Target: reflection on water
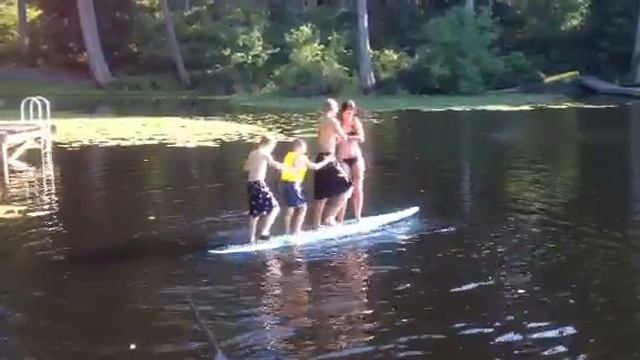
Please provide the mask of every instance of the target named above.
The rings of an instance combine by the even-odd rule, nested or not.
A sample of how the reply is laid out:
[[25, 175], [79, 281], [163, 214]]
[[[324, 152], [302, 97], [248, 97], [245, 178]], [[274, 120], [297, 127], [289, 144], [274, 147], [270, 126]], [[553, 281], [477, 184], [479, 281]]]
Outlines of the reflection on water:
[[[422, 207], [419, 218], [378, 235], [358, 239], [242, 256], [210, 256], [203, 251], [209, 245], [229, 240], [245, 225], [244, 175], [240, 165], [251, 145], [240, 140], [221, 143], [220, 148], [173, 148], [162, 146], [56, 148], [56, 207], [50, 214], [0, 223], [0, 266], [0, 333], [6, 340], [0, 358], [210, 358], [214, 352], [203, 327], [198, 325], [187, 299], [191, 294], [205, 323], [228, 358], [388, 359], [393, 358], [613, 358], [628, 359], [640, 356], [636, 340], [640, 327], [639, 236], [640, 162], [637, 105], [613, 108], [545, 109], [522, 112], [403, 112], [376, 114], [376, 121], [367, 121], [368, 142], [363, 150], [370, 164], [366, 186], [367, 215], [415, 205]], [[133, 107], [127, 115], [146, 114], [216, 116], [281, 132], [286, 136], [312, 136], [315, 114], [265, 113], [251, 114], [208, 103], [165, 110], [162, 102]], [[27, 208], [37, 210], [39, 186], [28, 182], [10, 191]], [[275, 155], [282, 157], [287, 147], [282, 144]]]

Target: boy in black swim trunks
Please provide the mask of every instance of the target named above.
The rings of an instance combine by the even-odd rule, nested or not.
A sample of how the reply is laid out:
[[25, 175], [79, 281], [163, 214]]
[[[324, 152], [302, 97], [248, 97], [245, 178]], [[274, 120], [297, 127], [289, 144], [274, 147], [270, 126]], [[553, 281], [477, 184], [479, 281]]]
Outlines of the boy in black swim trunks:
[[263, 136], [257, 148], [250, 153], [245, 164], [245, 168], [248, 172], [247, 190], [249, 201], [249, 211], [250, 219], [249, 223], [250, 231], [250, 240], [254, 245], [257, 241], [256, 236], [257, 225], [260, 218], [264, 218], [260, 239], [268, 239], [270, 235], [270, 230], [279, 212], [279, 204], [268, 187], [265, 181], [268, 167], [270, 166], [282, 171], [286, 166], [274, 160], [271, 154], [275, 147], [277, 142], [272, 138], [268, 136]]
[[[307, 145], [303, 140], [297, 139], [293, 143], [292, 151], [286, 154], [283, 163], [286, 168], [282, 171], [281, 180], [283, 193], [286, 201], [287, 209], [284, 219], [285, 233], [296, 235], [300, 233], [306, 215], [307, 207], [307, 202], [306, 198], [302, 192], [302, 185], [308, 168], [317, 171], [336, 159], [332, 155], [320, 162], [314, 163], [310, 161], [307, 155]], [[294, 227], [292, 232], [291, 225], [291, 221], [297, 211]]]

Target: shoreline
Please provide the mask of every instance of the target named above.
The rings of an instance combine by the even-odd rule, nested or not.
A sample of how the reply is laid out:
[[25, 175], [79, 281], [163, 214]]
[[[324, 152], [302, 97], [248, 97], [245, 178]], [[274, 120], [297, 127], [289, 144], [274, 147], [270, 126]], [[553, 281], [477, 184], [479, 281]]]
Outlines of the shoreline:
[[[14, 101], [27, 96], [40, 95], [47, 97], [90, 99], [111, 100], [117, 101], [121, 99], [217, 101], [224, 102], [231, 106], [290, 111], [316, 111], [321, 105], [326, 96], [299, 97], [284, 96], [275, 94], [262, 94], [210, 95], [198, 90], [154, 91], [131, 91], [96, 88], [92, 83], [85, 81], [72, 81], [60, 82], [31, 78], [27, 79], [7, 78], [0, 75], [0, 110], [2, 103], [9, 99]], [[352, 99], [364, 110], [374, 112], [387, 112], [408, 110], [425, 111], [462, 111], [475, 110], [498, 111], [514, 111], [529, 110], [538, 108], [579, 107], [587, 105], [566, 94], [494, 91], [476, 95], [373, 95], [367, 96], [351, 94], [333, 96], [340, 100]]]

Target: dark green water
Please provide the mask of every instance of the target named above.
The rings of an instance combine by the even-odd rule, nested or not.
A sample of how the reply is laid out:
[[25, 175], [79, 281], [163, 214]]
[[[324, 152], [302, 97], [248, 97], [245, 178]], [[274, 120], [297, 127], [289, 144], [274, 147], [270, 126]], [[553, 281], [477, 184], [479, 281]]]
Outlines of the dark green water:
[[[219, 148], [182, 149], [159, 146], [55, 149], [56, 195], [43, 200], [36, 187], [14, 186], [4, 197], [37, 210], [50, 207], [53, 213], [25, 220], [3, 220], [0, 224], [0, 335], [0, 358], [69, 359], [164, 359], [211, 358], [213, 350], [187, 301], [189, 294], [223, 353], [231, 359], [331, 358], [366, 359], [414, 358], [453, 359], [509, 359], [514, 358], [629, 359], [639, 357], [640, 303], [640, 107], [624, 106], [605, 109], [564, 109], [515, 112], [401, 112], [375, 115], [366, 125], [368, 141], [365, 151], [368, 162], [365, 213], [374, 214], [419, 204], [422, 213], [402, 235], [389, 232], [356, 241], [234, 257], [207, 256], [204, 244], [220, 244], [224, 234], [244, 226], [246, 206], [241, 162], [251, 146], [242, 142], [226, 143]], [[120, 106], [118, 113], [198, 114], [223, 113], [229, 110], [217, 104], [186, 104], [163, 109], [147, 104]], [[315, 119], [282, 113], [276, 127], [290, 134], [306, 133]], [[59, 109], [87, 110], [81, 105], [63, 101]], [[433, 229], [454, 226], [455, 232], [433, 233]], [[287, 147], [283, 143], [277, 152], [280, 157]]]

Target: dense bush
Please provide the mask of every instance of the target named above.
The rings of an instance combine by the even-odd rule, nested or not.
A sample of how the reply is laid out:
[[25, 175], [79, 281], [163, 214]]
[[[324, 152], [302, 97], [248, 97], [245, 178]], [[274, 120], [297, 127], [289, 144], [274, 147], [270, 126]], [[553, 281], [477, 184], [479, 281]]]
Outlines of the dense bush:
[[384, 50], [374, 51], [373, 56], [373, 61], [374, 71], [377, 82], [377, 92], [383, 94], [395, 94], [403, 91], [402, 85], [398, 80], [401, 73], [410, 69], [413, 63], [413, 59], [406, 53], [398, 50], [390, 49], [382, 49]]
[[347, 68], [340, 63], [339, 59], [346, 50], [339, 35], [334, 33], [325, 43], [321, 42], [319, 32], [315, 26], [310, 24], [305, 24], [289, 32], [286, 36], [286, 42], [289, 49], [289, 62], [276, 72], [275, 81], [279, 89], [288, 94], [295, 95], [305, 95], [339, 93], [345, 91], [353, 82]]
[[386, 81], [396, 79], [399, 73], [407, 69], [411, 66], [412, 60], [407, 54], [401, 51], [390, 49], [382, 49], [384, 50], [374, 51], [373, 58], [373, 65], [377, 81]]
[[502, 57], [503, 65], [503, 69], [497, 82], [496, 86], [500, 88], [505, 88], [512, 87], [529, 83], [536, 83], [544, 80], [542, 74], [538, 71], [536, 69], [530, 60], [528, 60], [522, 52], [512, 52]]
[[475, 17], [470, 14], [462, 7], [457, 7], [447, 12], [445, 16], [431, 20], [422, 30], [426, 44], [419, 48], [417, 58], [418, 68], [420, 72], [425, 72], [433, 92], [454, 93], [476, 93], [484, 91], [494, 83], [502, 70], [503, 65], [501, 59], [496, 50], [491, 47], [492, 43], [496, 37], [489, 12], [485, 8]]
[[535, 78], [535, 72], [531, 63], [520, 53], [501, 54], [495, 44], [497, 34], [493, 20], [487, 8], [481, 9], [474, 17], [461, 7], [450, 9], [443, 17], [431, 20], [421, 31], [424, 45], [418, 48], [414, 65], [412, 69], [400, 75], [400, 80], [410, 92], [425, 93], [479, 93], [500, 86], [509, 86], [516, 85], [522, 81]]

